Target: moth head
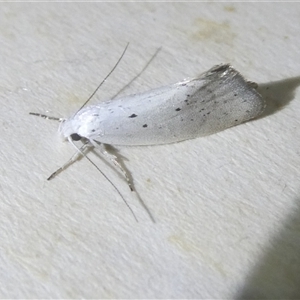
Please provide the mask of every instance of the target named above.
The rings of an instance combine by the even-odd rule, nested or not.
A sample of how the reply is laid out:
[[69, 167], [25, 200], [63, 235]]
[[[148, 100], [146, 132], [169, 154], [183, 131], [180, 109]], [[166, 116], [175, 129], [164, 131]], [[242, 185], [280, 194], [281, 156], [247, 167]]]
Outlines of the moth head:
[[60, 124], [59, 129], [60, 137], [61, 135], [62, 139], [66, 141], [67, 140], [77, 141], [81, 140], [82, 137], [77, 133], [78, 129], [79, 128], [74, 128], [74, 124], [72, 121], [68, 120], [63, 120]]

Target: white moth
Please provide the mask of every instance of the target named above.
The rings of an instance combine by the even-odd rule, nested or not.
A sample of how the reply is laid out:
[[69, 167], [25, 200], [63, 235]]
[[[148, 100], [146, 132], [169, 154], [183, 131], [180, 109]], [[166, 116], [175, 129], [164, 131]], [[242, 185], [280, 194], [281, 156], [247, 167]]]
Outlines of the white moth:
[[[141, 145], [155, 145], [172, 143], [208, 135], [242, 123], [256, 117], [261, 114], [265, 107], [265, 103], [261, 96], [256, 90], [256, 84], [245, 80], [241, 74], [228, 64], [217, 65], [198, 77], [142, 93], [103, 102], [97, 105], [84, 107], [115, 68], [127, 49], [126, 47], [120, 59], [112, 70], [78, 111], [68, 119], [55, 118], [35, 113], [30, 114], [61, 121], [59, 133], [77, 149], [77, 153], [71, 158], [69, 162], [60, 168], [50, 176], [48, 180], [54, 177], [68, 165], [77, 159], [79, 155], [84, 155], [103, 175], [115, 188], [131, 211], [136, 220], [134, 213], [120, 192], [112, 182], [85, 154], [86, 149], [92, 147], [98, 148], [123, 174], [131, 190], [134, 190], [126, 170], [119, 163], [116, 157], [106, 151], [105, 145], [124, 145], [128, 146]], [[73, 142], [83, 140], [83, 146], [79, 149]], [[152, 219], [151, 214], [143, 204]]]
[[95, 142], [113, 145], [155, 145], [172, 143], [208, 135], [242, 123], [260, 115], [264, 109], [265, 103], [261, 96], [256, 90], [253, 83], [245, 80], [241, 74], [228, 64], [222, 64], [214, 67], [197, 78], [184, 80], [181, 82], [156, 89], [146, 92], [104, 102], [83, 108], [70, 118], [62, 121], [59, 131], [64, 138], [68, 141], [85, 139], [95, 146]]

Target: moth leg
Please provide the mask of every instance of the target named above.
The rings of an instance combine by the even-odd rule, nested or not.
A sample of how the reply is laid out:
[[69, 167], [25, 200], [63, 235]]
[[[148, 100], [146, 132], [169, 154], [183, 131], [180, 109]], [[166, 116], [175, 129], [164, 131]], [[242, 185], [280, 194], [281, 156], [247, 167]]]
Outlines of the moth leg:
[[81, 154], [87, 150], [85, 149], [89, 149], [88, 148], [92, 147], [92, 145], [88, 143], [85, 143], [85, 144], [81, 146], [80, 151], [77, 151], [64, 165], [59, 168], [48, 177], [47, 180], [50, 180], [57, 176], [57, 175], [70, 165], [76, 161], [79, 157], [83, 156], [83, 154]]
[[121, 165], [118, 161], [118, 157], [110, 153], [106, 150], [105, 144], [99, 143], [101, 144], [99, 144], [92, 140], [90, 140], [90, 142], [95, 148], [99, 149], [106, 159], [107, 159], [112, 162], [115, 167], [122, 173], [131, 191], [134, 191], [133, 185], [131, 181], [130, 177], [128, 173]]

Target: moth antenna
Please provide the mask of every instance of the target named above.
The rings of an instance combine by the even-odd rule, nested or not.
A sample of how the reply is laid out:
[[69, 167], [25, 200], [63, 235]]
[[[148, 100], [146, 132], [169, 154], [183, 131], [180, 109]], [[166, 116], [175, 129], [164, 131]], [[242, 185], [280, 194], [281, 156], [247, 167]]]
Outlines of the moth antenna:
[[145, 71], [151, 63], [156, 57], [160, 51], [161, 51], [162, 47], [159, 47], [154, 54], [146, 64], [142, 70], [133, 78], [121, 89], [110, 99], [115, 99], [118, 95], [130, 86], [135, 80], [141, 76], [141, 74], [145, 72]]
[[31, 115], [32, 115], [44, 118], [44, 119], [53, 120], [61, 122], [66, 119], [62, 118], [54, 117], [43, 114], [31, 112], [28, 113]]
[[113, 72], [116, 68], [122, 59], [125, 54], [126, 51], [129, 45], [129, 43], [128, 42], [120, 57], [112, 69], [106, 76], [102, 81], [97, 87], [87, 100], [84, 103], [76, 112], [74, 115], [80, 111], [92, 98], [103, 84], [104, 84], [107, 79]]

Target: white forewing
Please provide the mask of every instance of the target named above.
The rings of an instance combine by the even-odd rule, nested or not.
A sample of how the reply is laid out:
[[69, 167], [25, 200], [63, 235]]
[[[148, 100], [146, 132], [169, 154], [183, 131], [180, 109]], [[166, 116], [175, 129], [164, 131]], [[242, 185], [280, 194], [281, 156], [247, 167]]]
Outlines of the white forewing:
[[256, 117], [263, 111], [265, 104], [262, 98], [251, 83], [247, 82], [231, 65], [220, 65], [214, 67], [197, 78], [185, 80], [181, 82], [146, 92], [104, 102], [100, 104], [84, 108], [62, 124], [60, 130], [66, 138], [74, 133], [89, 140], [93, 140], [102, 143], [116, 145], [153, 145], [171, 143], [194, 138], [211, 134], [241, 123]]

